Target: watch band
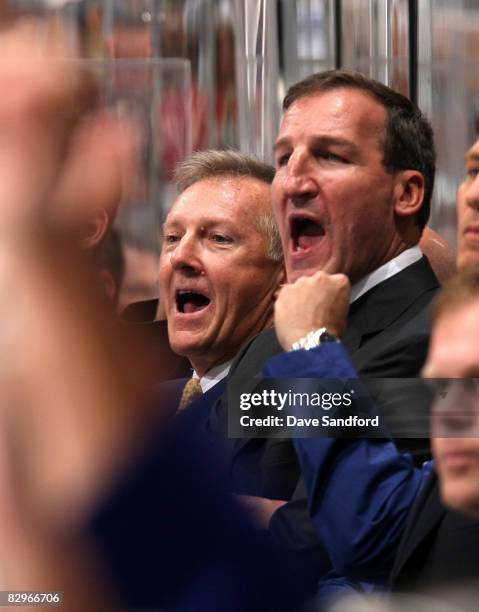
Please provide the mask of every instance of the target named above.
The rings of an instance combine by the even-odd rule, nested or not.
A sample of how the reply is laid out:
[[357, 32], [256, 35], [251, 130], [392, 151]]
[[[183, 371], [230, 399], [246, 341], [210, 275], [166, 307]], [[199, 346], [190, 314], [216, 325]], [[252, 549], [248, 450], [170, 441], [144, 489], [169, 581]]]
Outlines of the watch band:
[[339, 339], [335, 335], [328, 331], [326, 327], [323, 327], [316, 330], [310, 332], [292, 344], [290, 351], [302, 349], [305, 350], [309, 350], [327, 342], [339, 342]]

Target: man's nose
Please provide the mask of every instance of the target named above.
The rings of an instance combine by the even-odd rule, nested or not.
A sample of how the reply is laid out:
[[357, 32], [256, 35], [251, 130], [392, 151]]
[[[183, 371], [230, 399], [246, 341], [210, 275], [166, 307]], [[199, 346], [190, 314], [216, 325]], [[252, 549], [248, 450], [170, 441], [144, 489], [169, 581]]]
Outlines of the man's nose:
[[294, 153], [289, 159], [283, 179], [283, 190], [285, 196], [298, 206], [304, 205], [307, 201], [316, 196], [318, 192], [318, 185], [312, 167], [312, 161], [309, 155], [306, 151], [299, 151]]
[[476, 175], [473, 180], [466, 188], [465, 198], [468, 206], [476, 210], [479, 210], [479, 175]]
[[190, 275], [196, 275], [201, 274], [203, 267], [200, 255], [200, 247], [198, 238], [195, 235], [185, 234], [181, 238], [175, 247], [170, 257], [171, 264], [174, 270], [181, 271]]

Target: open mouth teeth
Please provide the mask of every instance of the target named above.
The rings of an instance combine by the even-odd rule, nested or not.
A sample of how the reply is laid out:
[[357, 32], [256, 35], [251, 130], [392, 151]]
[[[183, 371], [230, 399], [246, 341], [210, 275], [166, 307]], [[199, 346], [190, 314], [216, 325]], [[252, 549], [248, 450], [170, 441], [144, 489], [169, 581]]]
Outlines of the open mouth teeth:
[[211, 300], [203, 294], [190, 290], [181, 290], [177, 292], [176, 297], [177, 308], [179, 312], [189, 314], [203, 309], [207, 307]]
[[293, 248], [296, 250], [306, 249], [319, 239], [324, 236], [325, 232], [323, 226], [319, 223], [307, 217], [296, 217], [291, 220], [291, 235], [293, 242]]

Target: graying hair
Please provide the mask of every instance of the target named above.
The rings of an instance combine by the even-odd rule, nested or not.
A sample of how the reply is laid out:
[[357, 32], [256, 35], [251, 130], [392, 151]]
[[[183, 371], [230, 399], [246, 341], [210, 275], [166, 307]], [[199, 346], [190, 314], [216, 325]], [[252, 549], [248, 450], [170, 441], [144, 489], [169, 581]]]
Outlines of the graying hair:
[[[196, 152], [178, 164], [175, 171], [175, 182], [179, 195], [197, 182], [212, 178], [228, 177], [235, 178], [253, 178], [270, 185], [273, 180], [275, 173], [274, 167], [253, 156], [247, 155], [235, 150], [208, 150]], [[283, 254], [280, 235], [272, 212], [256, 215], [254, 221], [260, 231], [265, 237], [268, 243], [267, 258], [277, 262], [283, 262]]]
[[255, 217], [255, 223], [260, 231], [265, 237], [268, 244], [267, 257], [274, 261], [282, 263], [284, 258], [281, 239], [273, 213], [272, 212], [268, 214], [263, 214]]
[[268, 164], [256, 158], [234, 150], [207, 150], [194, 153], [183, 161], [178, 164], [175, 171], [175, 181], [178, 192], [181, 193], [198, 181], [210, 178], [225, 176], [240, 177], [250, 177], [271, 184], [273, 180], [275, 172], [274, 168]]

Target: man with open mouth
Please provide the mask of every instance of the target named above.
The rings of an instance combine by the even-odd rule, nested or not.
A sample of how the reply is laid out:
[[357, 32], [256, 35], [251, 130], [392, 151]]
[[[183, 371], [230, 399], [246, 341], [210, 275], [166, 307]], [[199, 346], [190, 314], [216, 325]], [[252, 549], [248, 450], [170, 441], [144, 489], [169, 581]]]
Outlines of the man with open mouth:
[[[283, 259], [280, 240], [272, 212], [270, 184], [274, 176], [274, 169], [266, 163], [233, 151], [208, 151], [195, 153], [177, 168], [176, 181], [180, 195], [173, 205], [164, 224], [159, 274], [161, 299], [167, 318], [169, 340], [173, 350], [189, 359], [193, 369], [193, 382], [199, 392], [207, 392], [226, 376], [231, 361], [244, 343], [273, 324], [273, 298], [284, 278]], [[194, 397], [188, 384], [189, 398], [183, 400], [181, 407]]]
[[[418, 375], [426, 357], [430, 330], [427, 308], [440, 284], [418, 245], [429, 216], [435, 169], [435, 154], [432, 129], [420, 110], [404, 96], [359, 74], [342, 71], [331, 71], [310, 76], [290, 88], [283, 103], [284, 114], [274, 148], [276, 173], [272, 186], [273, 207], [282, 240], [288, 283], [280, 292], [275, 307], [275, 330], [264, 332], [243, 349], [228, 378], [228, 393], [223, 396], [217, 412], [240, 412], [233, 399], [256, 388], [256, 377], [269, 357], [282, 353], [268, 369], [269, 376], [288, 378], [314, 375], [315, 346], [339, 336], [349, 351], [356, 369], [361, 376], [398, 378]], [[316, 585], [319, 577], [327, 574], [330, 567], [326, 553], [311, 528], [304, 487], [301, 481], [282, 484], [278, 489], [298, 486], [294, 494], [285, 505], [275, 509], [265, 493], [256, 497], [256, 506], [264, 509], [264, 526], [281, 546], [292, 551], [305, 561], [303, 568], [315, 567], [311, 584]], [[335, 316], [317, 321], [318, 306], [324, 302], [325, 278], [332, 278], [348, 287], [352, 285], [346, 329], [334, 328]], [[379, 411], [387, 401], [389, 411], [407, 422], [411, 415], [403, 394], [395, 403], [393, 388], [378, 403]], [[429, 455], [428, 440], [398, 440], [399, 449], [412, 451], [419, 463]], [[234, 477], [243, 456], [247, 460], [249, 446], [259, 441], [241, 440], [233, 444], [230, 459]], [[265, 452], [257, 469], [264, 474], [261, 481], [266, 492], [272, 459]]]

